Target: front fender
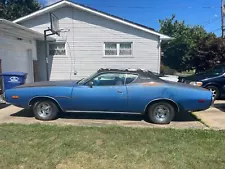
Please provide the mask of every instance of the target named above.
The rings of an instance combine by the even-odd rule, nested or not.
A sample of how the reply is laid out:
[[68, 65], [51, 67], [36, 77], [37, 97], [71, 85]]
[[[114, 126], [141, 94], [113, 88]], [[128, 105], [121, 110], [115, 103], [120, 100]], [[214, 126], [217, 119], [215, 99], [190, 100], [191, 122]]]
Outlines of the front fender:
[[219, 88], [220, 90], [222, 86], [218, 83], [214, 82], [209, 82], [207, 83], [202, 86], [203, 88], [207, 88], [209, 86], [214, 86]]

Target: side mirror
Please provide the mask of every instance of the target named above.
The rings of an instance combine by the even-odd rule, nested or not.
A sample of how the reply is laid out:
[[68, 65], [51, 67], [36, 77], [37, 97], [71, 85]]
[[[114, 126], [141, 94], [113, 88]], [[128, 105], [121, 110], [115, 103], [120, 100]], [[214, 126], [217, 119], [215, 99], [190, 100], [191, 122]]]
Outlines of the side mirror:
[[91, 88], [93, 88], [94, 83], [92, 81], [88, 83], [88, 86]]

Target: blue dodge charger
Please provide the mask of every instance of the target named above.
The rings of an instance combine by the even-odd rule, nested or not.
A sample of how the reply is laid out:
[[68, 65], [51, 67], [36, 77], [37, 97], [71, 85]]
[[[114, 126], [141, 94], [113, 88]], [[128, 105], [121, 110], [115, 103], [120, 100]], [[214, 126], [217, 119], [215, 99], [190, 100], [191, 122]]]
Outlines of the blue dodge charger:
[[37, 119], [46, 121], [56, 119], [60, 112], [85, 112], [132, 113], [139, 113], [147, 116], [151, 122], [158, 124], [169, 124], [176, 114], [182, 111], [198, 111], [207, 109], [212, 105], [213, 101], [212, 93], [205, 89], [191, 85], [165, 81], [156, 76], [150, 71], [138, 69], [126, 69], [122, 70], [116, 69], [101, 69], [93, 75], [78, 81], [58, 81], [38, 82], [30, 84], [27, 84], [5, 91], [5, 98], [6, 102], [19, 107], [26, 108], [32, 108], [34, 114]]

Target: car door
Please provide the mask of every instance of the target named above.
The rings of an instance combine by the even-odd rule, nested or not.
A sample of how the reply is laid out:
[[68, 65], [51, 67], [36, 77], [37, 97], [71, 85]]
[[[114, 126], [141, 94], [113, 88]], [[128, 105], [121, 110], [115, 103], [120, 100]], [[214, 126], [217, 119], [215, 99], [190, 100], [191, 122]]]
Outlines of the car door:
[[74, 88], [72, 94], [72, 100], [73, 104], [71, 109], [78, 111], [105, 111], [118, 112], [125, 111], [127, 107], [127, 90], [125, 84], [125, 77], [126, 75], [122, 73], [103, 73], [98, 75], [89, 81], [85, 84]]

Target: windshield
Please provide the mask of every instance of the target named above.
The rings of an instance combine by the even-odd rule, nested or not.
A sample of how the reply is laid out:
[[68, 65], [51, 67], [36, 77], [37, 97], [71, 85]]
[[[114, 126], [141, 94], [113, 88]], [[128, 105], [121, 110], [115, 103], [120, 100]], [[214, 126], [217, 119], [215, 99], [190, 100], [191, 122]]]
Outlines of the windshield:
[[84, 78], [78, 81], [77, 84], [84, 84], [90, 80], [98, 74], [96, 73], [95, 73], [90, 76], [86, 78]]
[[205, 71], [206, 74], [208, 75], [212, 75], [212, 76], [216, 75], [220, 75], [224, 73], [225, 70], [224, 69], [225, 66], [217, 66], [213, 68]]

